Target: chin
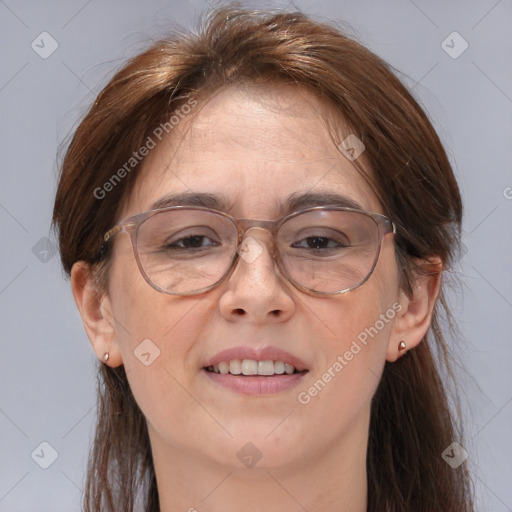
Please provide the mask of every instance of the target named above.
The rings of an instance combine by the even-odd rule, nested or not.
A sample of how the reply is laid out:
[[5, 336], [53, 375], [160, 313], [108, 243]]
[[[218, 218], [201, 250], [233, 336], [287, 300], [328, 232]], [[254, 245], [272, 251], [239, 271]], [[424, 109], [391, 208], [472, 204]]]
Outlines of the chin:
[[222, 463], [240, 468], [246, 467], [250, 468], [271, 469], [286, 466], [295, 462], [302, 451], [305, 439], [300, 437], [300, 429], [294, 429], [289, 426], [284, 427], [278, 424], [283, 421], [283, 417], [270, 420], [255, 419], [250, 426], [245, 421], [242, 425], [231, 424], [229, 430], [234, 438], [218, 438], [219, 443], [214, 451], [216, 459], [221, 454]]

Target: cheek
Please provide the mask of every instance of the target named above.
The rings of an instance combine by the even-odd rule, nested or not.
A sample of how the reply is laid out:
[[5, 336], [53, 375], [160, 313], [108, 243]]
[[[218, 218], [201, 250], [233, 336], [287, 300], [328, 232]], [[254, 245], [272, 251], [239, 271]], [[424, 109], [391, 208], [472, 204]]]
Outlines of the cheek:
[[130, 386], [137, 402], [145, 414], [150, 417], [161, 408], [161, 399], [165, 396], [173, 396], [179, 408], [178, 382], [187, 387], [187, 380], [191, 374], [187, 371], [187, 361], [191, 346], [190, 340], [197, 326], [197, 319], [194, 313], [201, 299], [173, 297], [154, 290], [141, 275], [131, 252], [121, 252], [112, 267], [109, 291], [112, 304], [112, 311], [116, 328], [116, 338]]
[[398, 293], [398, 279], [393, 251], [383, 250], [383, 257], [368, 282], [351, 293], [322, 301], [313, 300], [307, 305], [318, 333], [318, 346], [321, 357], [307, 388], [302, 389], [298, 397], [299, 403], [318, 410], [311, 416], [321, 418], [327, 416], [340, 418], [364, 409], [368, 405], [378, 386], [386, 358], [386, 353], [394, 322], [401, 307], [397, 301]]
[[[336, 439], [353, 433], [365, 423], [364, 417], [369, 417], [370, 403], [379, 383], [385, 362], [386, 352], [394, 310], [381, 307], [380, 301], [372, 303], [368, 300], [364, 300], [365, 307], [359, 307], [356, 293], [349, 304], [340, 304], [336, 311], [329, 308], [323, 308], [323, 320], [329, 327], [329, 334], [324, 337], [321, 349], [322, 357], [306, 385], [298, 391], [297, 400], [312, 432], [322, 431], [332, 442]], [[368, 295], [364, 293], [364, 299], [368, 299]]]
[[327, 368], [331, 367], [335, 361], [341, 361], [345, 367], [373, 368], [382, 366], [391, 330], [396, 313], [391, 298], [373, 295], [366, 290], [361, 289], [361, 294], [356, 291], [349, 296], [337, 300], [327, 306], [311, 309], [319, 324], [323, 325], [324, 336], [319, 337], [321, 346], [318, 347], [323, 355], [327, 357]]
[[[154, 297], [149, 293], [124, 296], [123, 306], [128, 314], [125, 319], [127, 329], [118, 329], [119, 340], [124, 366], [131, 391], [150, 428], [169, 443], [178, 445], [187, 439], [186, 432], [190, 432], [192, 438], [196, 438], [201, 434], [194, 429], [210, 420], [196, 404], [190, 391], [193, 387], [195, 374], [190, 361], [190, 353], [197, 328], [196, 308], [197, 300], [180, 301], [162, 294]], [[191, 426], [188, 421], [183, 421], [183, 411], [196, 420]]]
[[116, 328], [122, 351], [128, 353], [133, 350], [145, 339], [154, 339], [156, 344], [159, 345], [159, 340], [166, 338], [175, 327], [183, 321], [186, 323], [187, 312], [198, 300], [189, 300], [171, 296], [157, 291], [146, 281], [139, 270], [130, 245], [127, 238], [116, 249], [111, 270], [109, 293], [112, 299], [113, 312]]

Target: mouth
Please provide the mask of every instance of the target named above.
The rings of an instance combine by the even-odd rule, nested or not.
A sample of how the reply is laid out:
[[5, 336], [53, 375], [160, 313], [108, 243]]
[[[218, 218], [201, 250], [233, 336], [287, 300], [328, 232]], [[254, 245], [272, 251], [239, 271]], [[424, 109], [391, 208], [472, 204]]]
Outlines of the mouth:
[[223, 388], [238, 393], [249, 395], [260, 395], [278, 393], [289, 389], [297, 385], [309, 371], [305, 364], [297, 358], [284, 351], [271, 347], [258, 351], [241, 347], [237, 349], [229, 349], [218, 354], [208, 362], [202, 369], [208, 378]]
[[263, 376], [288, 375], [305, 372], [308, 370], [298, 370], [291, 364], [278, 360], [266, 360], [260, 361], [252, 359], [234, 359], [229, 361], [222, 361], [215, 365], [211, 365], [204, 368], [207, 371], [223, 375], [228, 374], [242, 376], [252, 376], [256, 375]]

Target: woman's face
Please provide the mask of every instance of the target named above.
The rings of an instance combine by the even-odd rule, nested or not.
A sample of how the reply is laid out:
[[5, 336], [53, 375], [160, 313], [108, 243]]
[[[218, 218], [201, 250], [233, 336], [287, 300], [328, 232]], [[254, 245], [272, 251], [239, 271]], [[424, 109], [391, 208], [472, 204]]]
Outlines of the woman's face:
[[[184, 462], [192, 457], [205, 465], [241, 468], [257, 463], [260, 468], [313, 466], [321, 457], [338, 457], [365, 451], [371, 399], [380, 379], [400, 300], [392, 234], [385, 235], [377, 266], [367, 282], [350, 293], [320, 297], [300, 292], [280, 276], [270, 253], [269, 233], [256, 228], [248, 233], [264, 251], [255, 258], [240, 258], [232, 275], [215, 289], [197, 296], [179, 297], [158, 292], [145, 281], [137, 267], [128, 235], [116, 236], [107, 298], [115, 326], [114, 348], [119, 349], [131, 388], [147, 421], [154, 455]], [[320, 115], [325, 106], [310, 94], [288, 86], [227, 88], [184, 118], [146, 158], [134, 191], [121, 214], [120, 219], [148, 210], [165, 196], [183, 194], [209, 194], [226, 206], [226, 213], [238, 218], [272, 220], [289, 213], [285, 206], [292, 196], [314, 195], [312, 206], [322, 205], [322, 194], [338, 194], [373, 212], [384, 213], [373, 192], [348, 159], [336, 148]], [[206, 368], [221, 359], [283, 360], [307, 370], [291, 377], [275, 375], [258, 377], [271, 385], [247, 384], [255, 377], [211, 374]]]

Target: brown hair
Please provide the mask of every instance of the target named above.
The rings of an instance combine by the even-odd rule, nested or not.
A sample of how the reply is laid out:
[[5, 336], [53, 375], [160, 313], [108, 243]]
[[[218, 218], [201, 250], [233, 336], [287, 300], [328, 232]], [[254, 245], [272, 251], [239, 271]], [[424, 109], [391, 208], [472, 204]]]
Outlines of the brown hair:
[[[140, 166], [136, 165], [101, 199], [96, 193], [144, 143], [150, 133], [191, 97], [205, 97], [231, 83], [279, 80], [301, 85], [330, 103], [366, 146], [365, 155], [372, 169], [372, 184], [386, 212], [397, 225], [396, 252], [404, 289], [410, 289], [417, 260], [439, 256], [447, 269], [458, 245], [462, 208], [458, 187], [442, 144], [424, 112], [385, 62], [331, 25], [315, 22], [301, 13], [261, 12], [226, 6], [211, 13], [197, 34], [174, 34], [132, 59], [104, 88], [74, 134], [63, 160], [52, 220], [58, 233], [62, 263], [68, 275], [74, 263], [81, 260], [105, 272], [109, 254], [101, 252], [103, 234], [115, 223], [120, 207], [132, 189]], [[470, 482], [465, 464], [454, 470], [440, 456], [452, 441], [461, 441], [461, 431], [449, 404], [445, 381], [453, 377], [448, 346], [441, 330], [441, 319], [450, 314], [441, 293], [428, 335], [407, 357], [386, 366], [372, 405], [367, 461], [368, 511], [418, 511], [468, 512], [473, 510]], [[99, 399], [96, 435], [89, 462], [84, 502], [85, 512], [132, 511], [138, 498], [146, 511], [158, 511], [158, 494], [145, 419], [132, 395], [123, 367], [99, 366]]]

